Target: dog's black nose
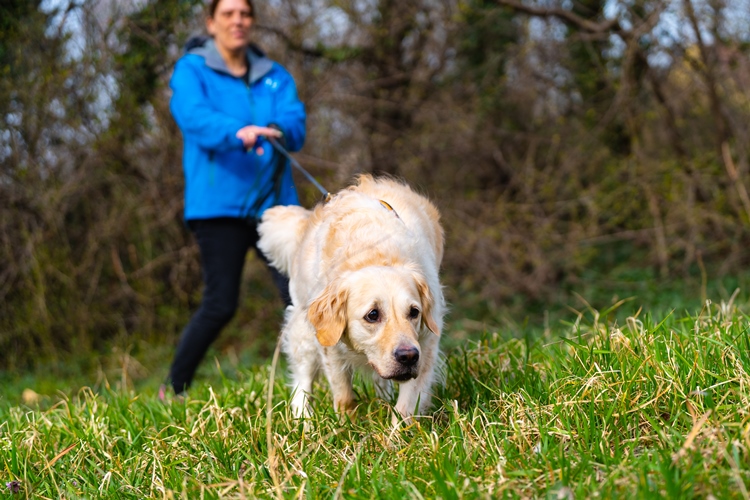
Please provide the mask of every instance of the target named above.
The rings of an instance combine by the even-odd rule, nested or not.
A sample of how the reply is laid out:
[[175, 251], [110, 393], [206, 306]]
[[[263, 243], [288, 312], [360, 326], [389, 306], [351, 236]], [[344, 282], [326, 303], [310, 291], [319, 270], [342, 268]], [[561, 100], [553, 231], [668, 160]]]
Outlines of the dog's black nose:
[[395, 359], [401, 364], [405, 366], [412, 366], [416, 364], [419, 358], [419, 351], [416, 347], [410, 346], [400, 346], [395, 350], [394, 355]]

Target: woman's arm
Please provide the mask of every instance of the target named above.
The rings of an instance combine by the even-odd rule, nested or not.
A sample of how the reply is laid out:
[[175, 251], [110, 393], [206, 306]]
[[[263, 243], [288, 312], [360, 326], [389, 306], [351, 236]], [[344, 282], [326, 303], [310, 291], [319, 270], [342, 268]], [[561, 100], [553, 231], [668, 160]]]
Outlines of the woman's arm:
[[210, 105], [204, 85], [196, 68], [183, 58], [176, 65], [170, 83], [173, 93], [170, 103], [170, 108], [173, 115], [186, 140], [194, 142], [206, 149], [218, 151], [243, 148], [243, 141], [235, 135], [247, 124], [235, 118], [217, 111]]
[[289, 151], [298, 151], [303, 147], [306, 134], [306, 115], [303, 103], [299, 100], [295, 83], [291, 75], [284, 68], [278, 67], [284, 73], [279, 79], [280, 87], [275, 95], [274, 112], [274, 116], [271, 123], [279, 128], [283, 133], [286, 146]]

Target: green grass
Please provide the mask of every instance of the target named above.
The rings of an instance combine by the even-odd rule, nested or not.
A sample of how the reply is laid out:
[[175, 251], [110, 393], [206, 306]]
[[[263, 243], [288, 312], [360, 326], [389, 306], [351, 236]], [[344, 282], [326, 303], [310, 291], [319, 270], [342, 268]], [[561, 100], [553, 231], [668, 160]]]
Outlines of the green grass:
[[633, 497], [637, 498], [748, 497], [750, 457], [750, 319], [733, 303], [724, 301], [692, 314], [628, 317], [622, 323], [605, 321], [612, 312], [591, 310], [549, 329], [540, 337], [511, 338], [504, 331], [486, 331], [480, 340], [447, 350], [445, 386], [438, 391], [433, 412], [410, 425], [392, 428], [389, 403], [376, 399], [371, 386], [357, 381], [361, 404], [352, 420], [340, 420], [333, 412], [324, 384], [316, 389], [315, 415], [306, 424], [290, 417], [283, 366], [264, 365], [237, 370], [194, 388], [186, 400], [158, 401], [155, 387], [146, 385], [136, 392], [124, 377], [111, 387], [104, 377], [96, 388], [43, 398], [27, 407], [0, 400], [0, 497], [13, 497], [5, 484], [17, 480], [20, 497], [53, 498], [105, 497], [114, 498], [496, 498], [508, 497], [545, 498]]

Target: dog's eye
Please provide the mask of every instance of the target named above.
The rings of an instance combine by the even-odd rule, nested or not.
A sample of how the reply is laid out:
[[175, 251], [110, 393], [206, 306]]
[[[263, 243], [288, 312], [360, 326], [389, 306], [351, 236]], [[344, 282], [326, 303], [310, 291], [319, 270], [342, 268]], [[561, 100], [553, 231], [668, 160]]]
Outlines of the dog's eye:
[[416, 307], [412, 306], [409, 311], [409, 318], [411, 319], [415, 319], [419, 316], [420, 312], [420, 310]]
[[380, 317], [380, 313], [379, 313], [378, 309], [373, 309], [369, 311], [365, 317], [365, 320], [371, 323], [374, 323], [378, 321]]

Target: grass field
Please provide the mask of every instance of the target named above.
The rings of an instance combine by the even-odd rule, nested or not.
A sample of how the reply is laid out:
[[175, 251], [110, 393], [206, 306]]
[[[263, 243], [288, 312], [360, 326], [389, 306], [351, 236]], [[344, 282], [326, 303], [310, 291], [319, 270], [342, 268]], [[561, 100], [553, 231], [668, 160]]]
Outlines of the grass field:
[[85, 388], [72, 395], [44, 396], [26, 393], [26, 404], [14, 404], [6, 394], [0, 400], [0, 497], [69, 498], [497, 498], [587, 498], [591, 497], [748, 498], [750, 454], [750, 319], [730, 299], [691, 314], [674, 312], [655, 317], [643, 312], [615, 322], [612, 310], [588, 310], [533, 337], [512, 338], [501, 331], [486, 330], [481, 339], [446, 349], [446, 384], [438, 390], [433, 413], [408, 426], [391, 427], [390, 404], [375, 398], [372, 387], [359, 380], [356, 385], [361, 403], [353, 419], [341, 421], [334, 415], [324, 385], [317, 387], [315, 413], [307, 424], [289, 417], [283, 360], [239, 371], [194, 388], [186, 400], [159, 401], [153, 386], [136, 390], [126, 383], [101, 381], [94, 390]]

